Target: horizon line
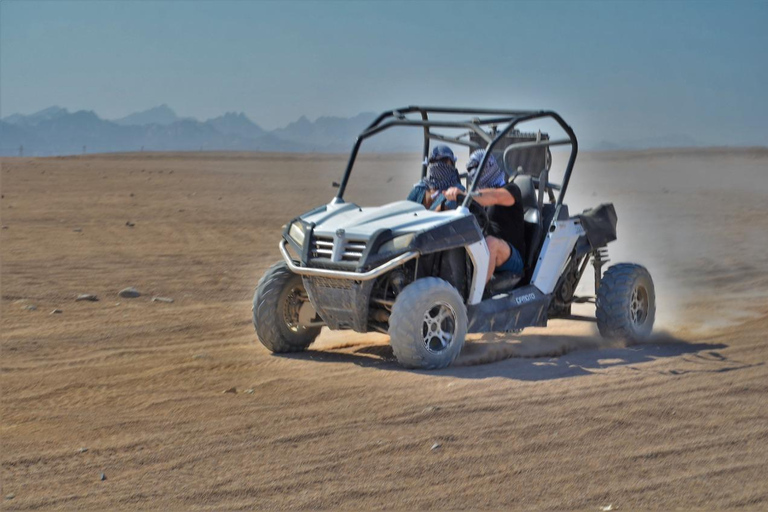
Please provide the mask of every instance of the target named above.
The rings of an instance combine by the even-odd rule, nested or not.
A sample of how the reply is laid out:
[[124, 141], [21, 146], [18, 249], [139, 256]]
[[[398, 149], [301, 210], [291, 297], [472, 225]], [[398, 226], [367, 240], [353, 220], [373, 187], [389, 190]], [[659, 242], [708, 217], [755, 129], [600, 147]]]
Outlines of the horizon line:
[[[0, 160], [11, 159], [71, 159], [109, 156], [166, 155], [177, 154], [186, 156], [206, 154], [207, 155], [271, 155], [289, 157], [304, 157], [308, 155], [329, 159], [340, 157], [349, 158], [349, 152], [308, 152], [252, 151], [230, 150], [151, 150], [149, 151], [128, 151], [54, 155], [42, 156], [0, 156]], [[654, 154], [685, 154], [695, 152], [734, 152], [741, 153], [756, 150], [768, 154], [768, 145], [733, 146], [729, 145], [709, 145], [707, 146], [683, 146], [623, 149], [592, 149], [580, 150], [578, 154], [626, 154], [641, 153], [650, 156]], [[376, 156], [421, 155], [421, 152], [371, 152], [358, 154], [361, 159], [367, 156]]]

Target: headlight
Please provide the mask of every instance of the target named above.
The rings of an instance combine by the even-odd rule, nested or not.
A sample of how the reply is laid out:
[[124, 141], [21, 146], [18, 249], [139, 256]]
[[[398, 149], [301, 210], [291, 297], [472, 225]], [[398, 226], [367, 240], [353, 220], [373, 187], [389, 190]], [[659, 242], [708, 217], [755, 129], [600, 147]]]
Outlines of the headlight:
[[415, 236], [414, 232], [409, 234], [403, 235], [396, 237], [381, 245], [378, 252], [383, 253], [393, 252], [405, 249], [411, 244]]
[[289, 231], [289, 235], [299, 246], [303, 246], [305, 238], [305, 233], [300, 223], [296, 222], [291, 225]]

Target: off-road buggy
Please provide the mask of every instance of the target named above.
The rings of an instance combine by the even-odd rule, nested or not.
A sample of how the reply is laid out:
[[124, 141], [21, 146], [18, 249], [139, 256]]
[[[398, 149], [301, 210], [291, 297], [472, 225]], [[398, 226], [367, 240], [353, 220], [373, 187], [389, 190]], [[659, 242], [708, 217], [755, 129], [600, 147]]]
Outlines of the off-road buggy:
[[[602, 336], [637, 341], [650, 336], [655, 316], [654, 284], [646, 268], [625, 262], [601, 271], [607, 260], [606, 244], [616, 239], [616, 213], [611, 203], [572, 216], [563, 202], [579, 148], [573, 131], [556, 112], [424, 107], [414, 106], [382, 113], [357, 138], [334, 200], [294, 219], [285, 226], [279, 248], [284, 260], [272, 266], [259, 281], [253, 302], [253, 321], [258, 338], [271, 352], [304, 351], [317, 337], [323, 325], [333, 330], [351, 329], [361, 333], [376, 331], [387, 334], [398, 362], [408, 368], [434, 369], [449, 366], [460, 353], [467, 333], [516, 332], [530, 326], [546, 326], [549, 318], [566, 318], [596, 321]], [[423, 132], [424, 177], [431, 140], [487, 150], [478, 168], [483, 169], [491, 153], [520, 188], [524, 210], [526, 249], [523, 275], [496, 275], [485, 289], [489, 252], [483, 233], [483, 209], [473, 202], [480, 171], [467, 186], [467, 194], [457, 209], [440, 212], [426, 209], [422, 204], [404, 200], [377, 207], [363, 207], [344, 201], [344, 194], [362, 141], [396, 126], [420, 127]], [[515, 126], [534, 120], [554, 120], [567, 137], [552, 140], [546, 133], [522, 133]], [[550, 182], [551, 146], [571, 146], [561, 184]], [[590, 260], [594, 268], [596, 296], [575, 296], [576, 288]], [[596, 303], [596, 318], [571, 315], [571, 305], [580, 302]], [[445, 130], [467, 130], [461, 135], [445, 134]]]

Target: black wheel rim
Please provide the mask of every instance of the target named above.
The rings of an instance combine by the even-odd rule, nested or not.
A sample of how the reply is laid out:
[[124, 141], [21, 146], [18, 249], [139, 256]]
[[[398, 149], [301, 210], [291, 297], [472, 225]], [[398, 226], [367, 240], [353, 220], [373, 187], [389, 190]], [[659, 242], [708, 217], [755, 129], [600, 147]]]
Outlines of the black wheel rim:
[[630, 318], [634, 326], [643, 326], [647, 320], [649, 309], [649, 297], [647, 289], [643, 286], [639, 285], [633, 288], [630, 304]]

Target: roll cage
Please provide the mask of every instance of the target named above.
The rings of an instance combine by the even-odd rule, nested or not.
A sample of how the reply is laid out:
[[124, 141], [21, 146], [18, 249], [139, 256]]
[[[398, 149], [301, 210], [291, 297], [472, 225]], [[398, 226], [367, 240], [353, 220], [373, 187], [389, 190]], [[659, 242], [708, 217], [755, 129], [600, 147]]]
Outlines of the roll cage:
[[[423, 127], [423, 154], [422, 177], [426, 176], [430, 140], [434, 140], [467, 146], [476, 149], [482, 148], [481, 144], [471, 140], [470, 134], [474, 134], [486, 143], [486, 153], [479, 165], [479, 169], [483, 169], [489, 156], [502, 139], [520, 123], [538, 119], [553, 119], [569, 137], [565, 139], [525, 141], [508, 145], [505, 152], [537, 147], [547, 147], [565, 145], [570, 145], [571, 149], [562, 183], [558, 186], [547, 182], [546, 186], [560, 190], [555, 205], [562, 205], [578, 151], [578, 143], [574, 131], [556, 112], [545, 110], [533, 111], [468, 108], [432, 107], [410, 106], [404, 108], [387, 111], [381, 114], [357, 137], [336, 196], [334, 202], [338, 203], [343, 202], [343, 196], [358, 153], [363, 141], [383, 131], [396, 126]], [[459, 115], [478, 116], [467, 120], [435, 120], [429, 118], [430, 114], [443, 115]], [[458, 136], [449, 136], [434, 132], [431, 128], [465, 129], [470, 131]], [[478, 178], [481, 173], [477, 172], [472, 182], [468, 187], [469, 191], [462, 206], [467, 207], [472, 193], [476, 190]], [[490, 134], [482, 128], [486, 126], [494, 127]], [[420, 114], [420, 119], [408, 118], [412, 114]], [[498, 130], [499, 125], [504, 127]]]

